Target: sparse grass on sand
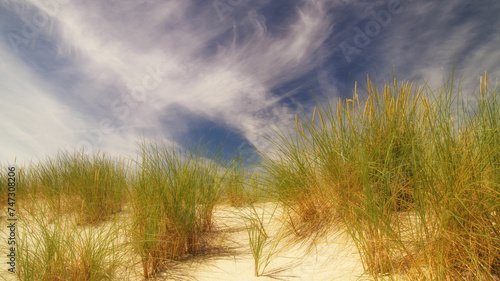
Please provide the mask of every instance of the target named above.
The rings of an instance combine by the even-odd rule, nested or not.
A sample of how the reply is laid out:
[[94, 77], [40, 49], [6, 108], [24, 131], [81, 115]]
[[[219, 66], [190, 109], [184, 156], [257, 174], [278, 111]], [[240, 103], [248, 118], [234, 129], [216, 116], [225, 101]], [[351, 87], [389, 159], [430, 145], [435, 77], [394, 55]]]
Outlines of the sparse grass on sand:
[[[363, 87], [356, 84], [351, 98], [318, 103], [311, 116], [297, 117], [292, 128], [279, 128], [270, 140], [274, 146], [273, 153], [260, 153], [261, 161], [251, 175], [239, 159], [222, 159], [220, 151], [210, 152], [203, 145], [180, 147], [159, 142], [141, 142], [138, 159], [134, 162], [109, 158], [102, 154], [88, 155], [82, 152], [71, 153], [63, 152], [39, 164], [20, 169], [17, 196], [23, 227], [19, 232], [18, 259], [18, 275], [21, 280], [93, 280], [124, 279], [119, 271], [138, 267], [143, 278], [157, 278], [160, 271], [169, 271], [171, 262], [181, 263], [213, 246], [213, 214], [217, 205], [230, 204], [232, 210], [251, 210], [243, 219], [248, 235], [249, 251], [254, 261], [254, 275], [262, 276], [280, 251], [285, 232], [289, 235], [286, 244], [316, 241], [335, 232], [346, 232], [356, 244], [365, 272], [374, 279], [413, 280], [500, 280], [500, 94], [499, 88], [488, 88], [486, 73], [480, 82], [480, 90], [475, 96], [463, 94], [452, 75], [437, 92], [408, 82], [399, 83], [395, 80], [378, 89], [368, 77]], [[280, 218], [287, 224], [272, 238], [261, 214], [257, 212], [254, 204], [260, 201], [280, 205]], [[1, 170], [1, 193], [5, 191], [5, 171]]]
[[22, 216], [20, 219], [23, 223], [19, 233], [17, 249], [17, 274], [20, 280], [46, 281], [61, 280], [73, 280], [77, 281], [96, 280], [116, 280], [127, 271], [126, 244], [116, 241], [123, 225], [116, 221], [110, 223], [106, 225], [93, 225], [85, 227], [64, 216], [49, 219], [48, 212], [40, 210], [35, 216]]

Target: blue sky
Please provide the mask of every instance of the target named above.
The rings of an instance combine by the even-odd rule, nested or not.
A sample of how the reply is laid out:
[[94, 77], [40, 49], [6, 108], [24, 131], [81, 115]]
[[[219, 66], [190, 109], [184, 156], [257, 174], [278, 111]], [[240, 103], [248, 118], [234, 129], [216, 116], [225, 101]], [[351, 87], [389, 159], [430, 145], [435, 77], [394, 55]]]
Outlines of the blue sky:
[[367, 73], [374, 76], [380, 84], [391, 79], [393, 68], [399, 80], [427, 81], [431, 88], [437, 88], [449, 74], [454, 60], [457, 74], [462, 74], [464, 92], [471, 94], [477, 88], [480, 75], [487, 71], [493, 85], [500, 74], [500, 0], [469, 1], [386, 0], [376, 1], [326, 0], [281, 0], [153, 0], [0, 0], [0, 163], [20, 162], [45, 158], [61, 149], [70, 150], [84, 148], [88, 151], [104, 151], [111, 154], [133, 156], [141, 138], [162, 138], [174, 142], [203, 138], [217, 142], [225, 138], [227, 149], [252, 146], [262, 149], [268, 149], [267, 134], [276, 126], [284, 128], [294, 123], [294, 114], [313, 111], [315, 98], [349, 96], [349, 81], [365, 81]]

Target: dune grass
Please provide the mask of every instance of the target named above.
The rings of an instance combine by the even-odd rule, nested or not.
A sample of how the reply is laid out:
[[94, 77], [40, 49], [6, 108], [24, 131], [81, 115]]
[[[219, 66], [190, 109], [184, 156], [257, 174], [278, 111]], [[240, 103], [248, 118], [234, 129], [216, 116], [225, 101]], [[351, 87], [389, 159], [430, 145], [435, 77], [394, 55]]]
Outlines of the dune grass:
[[25, 207], [33, 206], [28, 201], [42, 201], [46, 202], [54, 215], [69, 213], [76, 215], [80, 224], [95, 224], [109, 218], [113, 214], [120, 211], [124, 202], [127, 191], [127, 166], [124, 160], [115, 160], [103, 154], [88, 155], [82, 151], [73, 153], [61, 152], [56, 156], [36, 165], [32, 165], [25, 174], [20, 189], [20, 199], [27, 201]]
[[236, 160], [232, 166], [233, 168], [229, 169], [225, 178], [224, 176], [222, 202], [226, 202], [231, 206], [239, 208], [244, 207], [250, 207], [255, 203], [275, 200], [267, 194], [265, 188], [263, 187], [257, 171], [250, 172], [243, 168], [240, 160]]
[[20, 280], [51, 280], [74, 280], [78, 281], [101, 280], [116, 280], [119, 268], [124, 270], [125, 261], [124, 248], [125, 244], [121, 244], [115, 241], [120, 228], [116, 222], [108, 227], [100, 227], [92, 226], [86, 227], [76, 224], [74, 220], [69, 220], [64, 217], [60, 217], [50, 220], [47, 212], [39, 209], [36, 216], [26, 216], [21, 218], [23, 227], [19, 232], [17, 251], [18, 268], [17, 273]]
[[[266, 204], [273, 204], [272, 208], [266, 208], [264, 205], [257, 207], [255, 203], [251, 203], [248, 207], [246, 213], [242, 213], [242, 217], [246, 224], [250, 249], [254, 262], [254, 276], [268, 276], [272, 277], [276, 273], [283, 270], [279, 268], [268, 272], [268, 267], [280, 251], [280, 245], [286, 234], [282, 225], [275, 233], [271, 233], [265, 228], [270, 228], [270, 224], [277, 215], [278, 204], [275, 202], [273, 203], [269, 202]], [[263, 204], [267, 203], [259, 203]]]
[[[17, 192], [19, 221], [17, 254], [18, 260], [18, 276], [20, 280], [116, 280], [117, 270], [125, 265], [123, 252], [124, 244], [116, 241], [117, 235], [123, 225], [118, 226], [113, 216], [122, 209], [127, 191], [127, 168], [124, 162], [117, 161], [103, 154], [87, 155], [83, 151], [73, 153], [61, 152], [56, 156], [36, 165], [32, 165], [26, 169], [20, 168]], [[109, 222], [111, 227], [102, 223]]]
[[248, 192], [245, 187], [244, 183], [247, 177], [241, 161], [237, 161], [233, 167], [235, 167], [229, 170], [224, 178], [224, 181], [222, 191], [222, 198], [232, 206], [236, 207], [240, 207], [248, 203]]
[[425, 88], [416, 88], [409, 82], [398, 84], [395, 80], [380, 92], [368, 77], [365, 87], [365, 99], [359, 98], [357, 84], [352, 99], [339, 100], [337, 104], [329, 102], [318, 106], [311, 117], [297, 118], [295, 130], [277, 131], [275, 138], [276, 155], [263, 155], [268, 186], [274, 190], [277, 199], [291, 209], [290, 224], [297, 235], [319, 235], [322, 230], [341, 225], [351, 234], [360, 252], [365, 270], [375, 278], [404, 274], [411, 279], [453, 280], [471, 278], [486, 280], [498, 275], [500, 266], [500, 239], [497, 228], [500, 202], [499, 175], [500, 104], [498, 88], [488, 92], [485, 75], [476, 104], [467, 104], [451, 76], [436, 94]]
[[218, 152], [213, 153], [207, 152], [201, 144], [195, 147], [181, 148], [173, 145], [169, 146], [161, 142], [143, 142], [141, 146], [140, 159], [138, 163], [140, 170], [132, 189], [131, 202], [133, 213], [132, 239], [141, 257], [145, 277], [151, 277], [165, 265], [170, 260], [178, 260], [184, 258], [187, 254], [194, 255], [199, 253], [210, 244], [205, 234], [212, 229], [212, 216], [215, 205], [219, 202], [222, 192], [222, 185], [229, 170], [226, 164]]

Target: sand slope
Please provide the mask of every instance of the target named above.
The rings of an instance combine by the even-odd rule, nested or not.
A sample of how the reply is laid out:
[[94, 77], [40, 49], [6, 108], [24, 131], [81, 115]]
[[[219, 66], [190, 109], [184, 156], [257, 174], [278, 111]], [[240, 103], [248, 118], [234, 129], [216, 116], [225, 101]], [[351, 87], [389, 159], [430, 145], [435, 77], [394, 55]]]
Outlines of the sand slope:
[[[283, 225], [282, 215], [283, 211], [273, 203], [257, 204], [254, 208], [247, 207], [237, 208], [224, 205], [217, 206], [213, 220], [216, 231], [212, 239], [215, 248], [209, 250], [204, 254], [198, 257], [188, 257], [180, 262], [173, 262], [167, 266], [166, 270], [157, 276], [157, 280], [197, 280], [201, 281], [216, 280], [296, 280], [300, 281], [327, 280], [372, 280], [364, 275], [358, 252], [349, 237], [345, 235], [333, 234], [315, 241], [310, 241], [306, 243], [291, 243], [289, 238], [277, 238], [287, 230]], [[264, 248], [262, 263], [269, 254], [269, 265], [260, 271], [265, 274], [258, 277], [254, 277], [254, 261], [250, 246], [247, 228], [249, 224], [248, 218], [257, 215], [261, 217], [265, 229], [269, 237]], [[1, 223], [2, 253], [0, 257], [0, 280], [17, 280], [16, 276], [7, 272], [6, 256], [7, 244], [5, 240], [7, 234], [6, 221], [4, 216]], [[117, 280], [144, 280], [140, 275], [140, 266], [136, 260], [135, 269], [123, 276], [117, 278]], [[277, 251], [270, 255], [271, 247], [277, 243]], [[127, 216], [121, 213], [122, 218]]]

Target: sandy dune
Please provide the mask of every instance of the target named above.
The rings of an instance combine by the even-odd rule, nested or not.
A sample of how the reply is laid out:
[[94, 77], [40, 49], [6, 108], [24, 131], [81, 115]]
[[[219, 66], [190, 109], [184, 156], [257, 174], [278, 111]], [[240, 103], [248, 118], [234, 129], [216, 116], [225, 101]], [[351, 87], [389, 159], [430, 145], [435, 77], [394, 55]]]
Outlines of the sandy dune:
[[[250, 250], [248, 233], [246, 227], [247, 221], [243, 218], [251, 214], [251, 208], [236, 208], [224, 206], [219, 206], [214, 214], [214, 221], [221, 232], [225, 233], [223, 241], [223, 249], [228, 249], [218, 256], [206, 257], [201, 260], [188, 262], [178, 268], [179, 278], [183, 277], [188, 280], [296, 280], [372, 280], [363, 276], [363, 268], [361, 264], [359, 255], [350, 238], [345, 235], [332, 235], [323, 239], [302, 245], [297, 244], [290, 246], [289, 239], [285, 238], [279, 241], [278, 250], [271, 258], [271, 262], [266, 268], [263, 276], [254, 277], [254, 260]], [[269, 244], [273, 243], [273, 239], [278, 233], [281, 225], [279, 208], [274, 214], [273, 219], [269, 218], [274, 209], [274, 205], [269, 203], [256, 206], [257, 214], [261, 215], [264, 211], [264, 226], [270, 237]], [[264, 256], [269, 249], [269, 245], [264, 249]]]
[[[350, 238], [345, 235], [331, 235], [320, 240], [302, 244], [298, 243], [289, 243], [291, 239], [285, 238], [277, 239], [285, 231], [281, 218], [282, 210], [270, 203], [256, 205], [255, 210], [249, 207], [241, 208], [236, 208], [223, 205], [217, 207], [214, 216], [214, 224], [217, 231], [214, 235], [213, 241], [217, 247], [199, 257], [187, 257], [181, 262], [171, 263], [166, 270], [157, 276], [157, 280], [197, 280], [201, 281], [216, 280], [296, 280], [300, 281], [327, 280], [372, 280], [367, 276], [363, 276], [363, 268], [361, 264], [359, 255]], [[263, 252], [263, 262], [270, 252], [273, 243], [277, 243], [276, 251], [269, 256], [269, 264], [261, 270], [264, 274], [258, 277], [254, 277], [254, 261], [249, 242], [247, 227], [249, 220], [244, 218], [257, 214], [262, 217], [265, 229], [269, 237]], [[7, 272], [6, 257], [5, 253], [7, 244], [3, 242], [0, 263], [1, 276], [7, 280], [17, 280], [13, 275]], [[135, 269], [116, 279], [143, 280], [140, 274], [140, 265], [136, 262]], [[7, 238], [5, 217], [2, 217], [1, 236]]]

